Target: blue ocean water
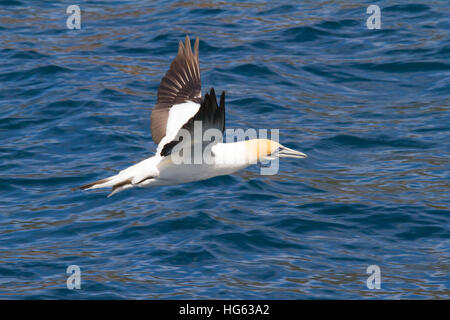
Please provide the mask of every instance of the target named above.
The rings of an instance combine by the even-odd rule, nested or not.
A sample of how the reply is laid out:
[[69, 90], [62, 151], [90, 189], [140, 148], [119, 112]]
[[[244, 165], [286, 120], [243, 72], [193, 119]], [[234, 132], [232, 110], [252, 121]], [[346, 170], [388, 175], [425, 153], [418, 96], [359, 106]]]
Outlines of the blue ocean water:
[[[12, 0], [0, 0], [0, 299], [91, 299], [126, 298], [130, 299], [233, 298], [269, 299], [450, 298], [450, 162], [450, 16], [447, 1], [205, 1], [80, 1], [81, 30], [68, 30], [66, 26], [68, 2]], [[158, 85], [186, 34], [199, 37], [203, 92], [212, 87], [227, 94], [227, 128], [280, 128], [280, 143], [309, 154], [307, 159], [281, 159], [279, 175], [261, 176], [256, 166], [238, 173], [184, 185], [128, 190], [106, 199], [107, 191], [70, 191], [74, 187], [106, 177], [153, 154], [156, 148], [150, 137], [150, 112], [155, 103]], [[368, 30], [366, 8], [372, 3], [381, 7], [381, 30]], [[81, 270], [81, 290], [69, 290], [66, 285], [68, 265], [78, 265]], [[378, 265], [381, 272], [381, 289], [369, 289], [366, 285], [369, 265]]]

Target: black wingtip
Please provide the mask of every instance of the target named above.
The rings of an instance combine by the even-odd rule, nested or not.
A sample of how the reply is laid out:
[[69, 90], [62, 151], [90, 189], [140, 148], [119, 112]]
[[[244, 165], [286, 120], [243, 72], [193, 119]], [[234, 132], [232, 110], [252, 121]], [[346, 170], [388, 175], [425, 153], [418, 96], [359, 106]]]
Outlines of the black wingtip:
[[225, 106], [225, 91], [223, 91], [221, 95], [220, 100], [219, 106], [222, 108], [226, 107]]
[[211, 88], [210, 90], [210, 94], [213, 99], [214, 97], [214, 100], [216, 100], [216, 96], [214, 88]]

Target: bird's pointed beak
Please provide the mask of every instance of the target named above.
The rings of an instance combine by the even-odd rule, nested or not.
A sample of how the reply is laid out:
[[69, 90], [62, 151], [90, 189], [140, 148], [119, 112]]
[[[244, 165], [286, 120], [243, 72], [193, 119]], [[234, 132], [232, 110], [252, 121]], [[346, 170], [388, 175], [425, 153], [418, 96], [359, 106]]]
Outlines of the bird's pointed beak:
[[279, 157], [299, 158], [306, 158], [307, 156], [307, 155], [303, 153], [286, 147], [282, 146], [279, 151], [278, 154]]

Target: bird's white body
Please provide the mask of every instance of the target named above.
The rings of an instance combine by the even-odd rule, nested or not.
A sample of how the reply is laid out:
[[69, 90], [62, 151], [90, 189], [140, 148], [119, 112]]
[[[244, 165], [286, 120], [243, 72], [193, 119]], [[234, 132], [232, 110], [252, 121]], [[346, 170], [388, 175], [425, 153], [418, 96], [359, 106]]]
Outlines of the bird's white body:
[[208, 179], [217, 176], [231, 174], [247, 167], [252, 164], [257, 162], [258, 158], [249, 156], [248, 143], [245, 141], [231, 143], [219, 143], [213, 146], [210, 157], [201, 159], [201, 163], [175, 163], [171, 156], [163, 157], [157, 154], [121, 171], [116, 175], [109, 178], [105, 183], [92, 186], [91, 189], [102, 188], [116, 185], [124, 180], [132, 182], [116, 188], [110, 195], [132, 187], [148, 187], [179, 184]]
[[[158, 180], [170, 184], [183, 183], [207, 179], [217, 176], [230, 174], [247, 167], [252, 163], [247, 160], [247, 152], [244, 141], [240, 142], [230, 143], [218, 143], [212, 147], [212, 152], [210, 157], [201, 159], [202, 163], [197, 164], [193, 163], [185, 164], [177, 164], [172, 161], [170, 157], [167, 157], [158, 163], [157, 167], [159, 171], [159, 175]], [[238, 156], [240, 155], [245, 155], [242, 157]]]

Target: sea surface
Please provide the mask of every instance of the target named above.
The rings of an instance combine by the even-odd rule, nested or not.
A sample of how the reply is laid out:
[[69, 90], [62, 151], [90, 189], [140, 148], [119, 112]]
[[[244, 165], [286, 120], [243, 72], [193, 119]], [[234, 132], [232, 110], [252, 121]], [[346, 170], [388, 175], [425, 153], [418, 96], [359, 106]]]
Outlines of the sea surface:
[[[187, 299], [450, 299], [450, 10], [447, 1], [169, 1], [50, 1], [0, 0], [0, 299]], [[186, 36], [199, 37], [203, 93], [210, 88], [226, 92], [227, 128], [279, 129], [280, 143], [308, 154], [307, 159], [281, 159], [278, 175], [261, 175], [258, 165], [231, 175], [183, 185], [127, 190], [107, 199], [108, 190], [72, 191], [74, 187], [111, 175], [151, 155], [157, 150], [150, 133], [150, 111], [155, 104], [158, 85], [177, 52], [178, 42]], [[66, 8], [73, 3], [81, 7], [81, 29], [68, 29]], [[368, 5], [375, 4], [381, 8], [381, 29], [367, 29]], [[70, 290], [66, 285], [69, 265], [81, 268], [81, 288]], [[375, 265], [380, 269], [380, 289], [369, 289], [367, 267]]]

